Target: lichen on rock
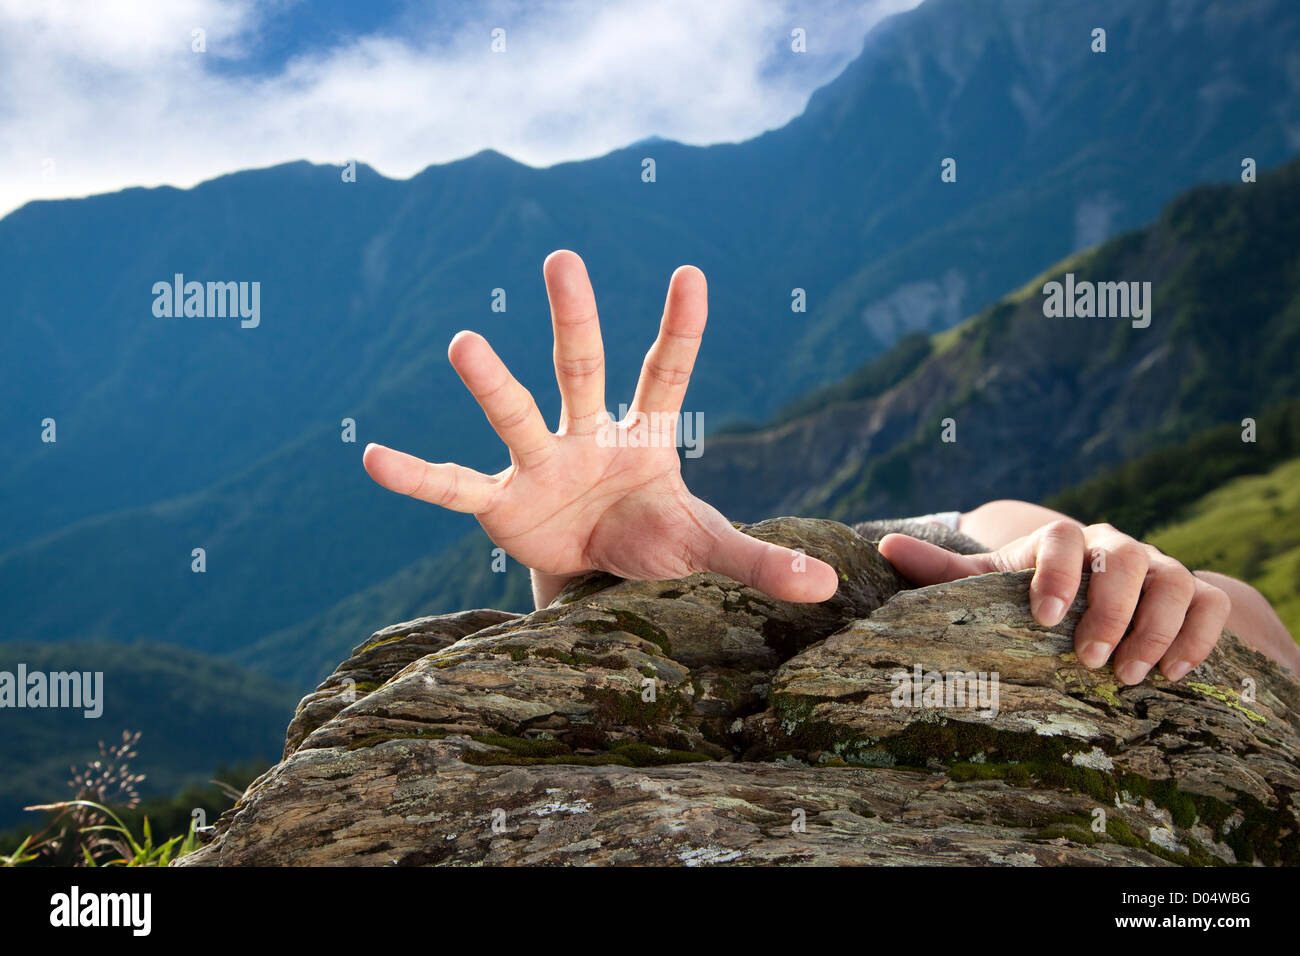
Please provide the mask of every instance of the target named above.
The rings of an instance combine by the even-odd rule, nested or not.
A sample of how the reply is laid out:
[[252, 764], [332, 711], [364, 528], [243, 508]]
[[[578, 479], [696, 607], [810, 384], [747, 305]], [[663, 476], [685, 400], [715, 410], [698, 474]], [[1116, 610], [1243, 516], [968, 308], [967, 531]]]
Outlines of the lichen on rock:
[[[211, 842], [180, 865], [445, 864], [1209, 864], [1300, 862], [1300, 687], [1229, 633], [1201, 666], [1177, 685], [1155, 676], [1134, 687], [1119, 687], [1108, 667], [1090, 672], [1073, 657], [1072, 635], [1083, 601], [1055, 628], [1041, 628], [1028, 613], [1028, 573], [992, 574], [911, 590], [865, 536], [835, 522], [783, 517], [748, 527], [747, 532], [827, 560], [841, 575], [840, 592], [819, 606], [783, 603], [717, 574], [658, 583], [592, 575], [571, 582], [549, 607], [523, 616], [485, 609], [421, 619], [378, 632], [305, 700], [289, 726], [283, 761], [259, 778], [218, 822]], [[952, 690], [982, 679], [996, 694], [957, 699]]]

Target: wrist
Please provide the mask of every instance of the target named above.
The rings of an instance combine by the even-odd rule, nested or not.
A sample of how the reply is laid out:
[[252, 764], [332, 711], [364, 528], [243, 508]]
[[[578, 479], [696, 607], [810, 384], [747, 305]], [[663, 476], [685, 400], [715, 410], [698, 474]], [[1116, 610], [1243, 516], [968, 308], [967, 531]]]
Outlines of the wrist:
[[533, 595], [535, 608], [540, 609], [548, 606], [568, 582], [578, 575], [571, 574], [551, 574], [534, 569], [530, 569]]

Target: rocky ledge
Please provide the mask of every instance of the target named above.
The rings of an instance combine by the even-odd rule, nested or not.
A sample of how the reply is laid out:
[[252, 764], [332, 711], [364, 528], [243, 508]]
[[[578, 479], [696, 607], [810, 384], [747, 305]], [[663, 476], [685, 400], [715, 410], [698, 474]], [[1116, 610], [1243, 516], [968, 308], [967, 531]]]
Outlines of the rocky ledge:
[[412, 621], [377, 632], [301, 704], [288, 730], [284, 759], [256, 781], [216, 825], [207, 844], [178, 865], [716, 864], [1300, 864], [1300, 685], [1228, 633], [1208, 660], [1177, 685], [1154, 676], [1136, 687], [1118, 686], [1109, 668], [1089, 672], [1071, 652], [1081, 600], [1057, 628], [1040, 628], [1027, 611], [1028, 573], [988, 575], [911, 590], [862, 533], [826, 520], [776, 519], [745, 528], [751, 534], [817, 555], [839, 569], [838, 596], [822, 605], [790, 605], [711, 573], [671, 582], [632, 582], [595, 574], [576, 580], [547, 608], [524, 616], [480, 609]]

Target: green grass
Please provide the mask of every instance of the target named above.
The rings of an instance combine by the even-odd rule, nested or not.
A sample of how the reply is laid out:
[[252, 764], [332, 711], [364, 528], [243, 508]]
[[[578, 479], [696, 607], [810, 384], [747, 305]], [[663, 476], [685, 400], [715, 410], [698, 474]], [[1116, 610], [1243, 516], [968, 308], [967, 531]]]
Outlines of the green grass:
[[1185, 517], [1148, 535], [1147, 540], [1191, 568], [1213, 570], [1250, 582], [1268, 598], [1294, 637], [1300, 633], [1300, 457], [1282, 463], [1265, 474], [1238, 477], [1196, 501], [1187, 511]]
[[1257, 443], [1243, 443], [1240, 423], [1234, 420], [1196, 433], [1181, 442], [1156, 449], [1045, 499], [1043, 504], [1087, 523], [1109, 522], [1135, 536], [1144, 538], [1158, 529], [1184, 520], [1198, 501], [1238, 477], [1263, 474], [1300, 454], [1300, 400], [1289, 398], [1264, 411], [1258, 418]]

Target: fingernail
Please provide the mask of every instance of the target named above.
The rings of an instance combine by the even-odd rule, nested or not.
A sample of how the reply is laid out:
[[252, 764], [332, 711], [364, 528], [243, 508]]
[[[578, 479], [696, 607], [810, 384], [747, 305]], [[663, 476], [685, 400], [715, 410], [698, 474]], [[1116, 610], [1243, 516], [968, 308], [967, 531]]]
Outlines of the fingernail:
[[1176, 682], [1188, 673], [1193, 667], [1192, 662], [1179, 660], [1172, 663], [1166, 667], [1161, 668], [1167, 680], [1172, 682]]
[[1116, 670], [1116, 675], [1121, 682], [1128, 685], [1134, 685], [1143, 681], [1151, 666], [1140, 661], [1129, 661], [1119, 666]]
[[1044, 599], [1039, 606], [1039, 620], [1045, 626], [1053, 626], [1059, 623], [1065, 615], [1066, 603], [1059, 597], [1052, 596]]
[[1110, 648], [1105, 642], [1095, 641], [1085, 645], [1077, 654], [1086, 667], [1094, 669], [1102, 666], [1109, 656]]

